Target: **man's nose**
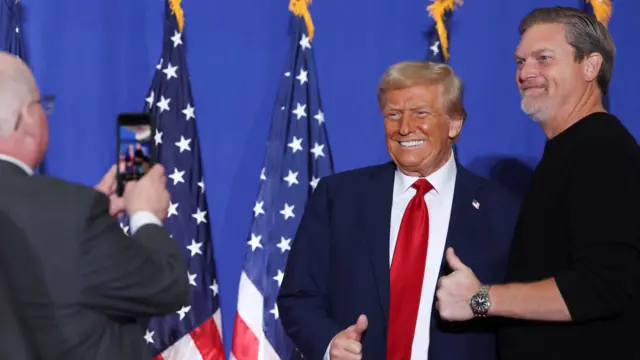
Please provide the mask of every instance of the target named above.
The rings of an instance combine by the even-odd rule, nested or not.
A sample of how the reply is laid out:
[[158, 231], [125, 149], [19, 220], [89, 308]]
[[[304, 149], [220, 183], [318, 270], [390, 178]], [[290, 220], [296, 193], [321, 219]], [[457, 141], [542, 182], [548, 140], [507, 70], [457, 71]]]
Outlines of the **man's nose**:
[[400, 125], [400, 134], [402, 135], [406, 135], [415, 132], [416, 126], [415, 122], [410, 114], [408, 112], [404, 114], [403, 114]]
[[530, 62], [524, 62], [526, 63], [522, 64], [518, 71], [518, 78], [520, 82], [525, 82], [528, 80], [536, 77], [538, 73], [538, 70], [536, 65]]

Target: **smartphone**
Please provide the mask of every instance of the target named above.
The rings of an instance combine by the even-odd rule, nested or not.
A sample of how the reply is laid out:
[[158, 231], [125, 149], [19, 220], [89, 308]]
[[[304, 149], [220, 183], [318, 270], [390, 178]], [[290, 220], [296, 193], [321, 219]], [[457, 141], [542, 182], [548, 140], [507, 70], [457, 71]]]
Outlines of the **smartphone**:
[[123, 113], [118, 115], [117, 124], [117, 154], [116, 163], [118, 164], [117, 181], [117, 192], [118, 196], [122, 196], [125, 186], [128, 181], [138, 180], [145, 175], [156, 161], [156, 152], [154, 140], [155, 126], [152, 115], [144, 113]]

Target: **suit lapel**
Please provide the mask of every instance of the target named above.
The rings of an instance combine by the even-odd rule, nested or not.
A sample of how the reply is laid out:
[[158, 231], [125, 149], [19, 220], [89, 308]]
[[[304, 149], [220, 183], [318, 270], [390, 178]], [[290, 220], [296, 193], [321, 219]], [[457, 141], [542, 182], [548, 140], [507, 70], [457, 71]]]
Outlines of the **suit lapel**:
[[[480, 215], [480, 204], [476, 198], [477, 191], [480, 185], [478, 182], [474, 181], [473, 175], [460, 165], [457, 165], [457, 172], [455, 189], [446, 241], [445, 252], [443, 253], [442, 264], [440, 270], [440, 276], [450, 273], [450, 269], [446, 260], [446, 249], [450, 247], [454, 248], [457, 256], [463, 260], [474, 257], [473, 247], [468, 245], [468, 241], [473, 241], [474, 231], [482, 218]], [[477, 203], [478, 209], [473, 205]]]
[[395, 167], [391, 162], [379, 168], [372, 174], [369, 186], [364, 187], [365, 192], [362, 196], [365, 198], [363, 211], [366, 230], [367, 248], [369, 252], [371, 262], [378, 289], [378, 293], [381, 303], [382, 310], [386, 321], [388, 316], [390, 278], [389, 271], [389, 251], [390, 221], [392, 205], [394, 176]]

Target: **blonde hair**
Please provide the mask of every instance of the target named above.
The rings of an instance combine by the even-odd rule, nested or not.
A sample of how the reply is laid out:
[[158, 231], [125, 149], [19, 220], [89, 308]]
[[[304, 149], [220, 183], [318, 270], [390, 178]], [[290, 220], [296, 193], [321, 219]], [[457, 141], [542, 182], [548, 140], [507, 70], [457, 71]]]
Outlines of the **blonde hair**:
[[450, 66], [446, 64], [424, 61], [405, 61], [391, 65], [384, 73], [379, 83], [377, 95], [378, 103], [381, 110], [385, 105], [386, 98], [385, 96], [388, 91], [401, 89], [416, 85], [441, 85], [443, 106], [448, 116], [455, 118], [462, 118], [463, 122], [466, 118], [466, 112], [463, 105], [463, 86], [461, 81]]

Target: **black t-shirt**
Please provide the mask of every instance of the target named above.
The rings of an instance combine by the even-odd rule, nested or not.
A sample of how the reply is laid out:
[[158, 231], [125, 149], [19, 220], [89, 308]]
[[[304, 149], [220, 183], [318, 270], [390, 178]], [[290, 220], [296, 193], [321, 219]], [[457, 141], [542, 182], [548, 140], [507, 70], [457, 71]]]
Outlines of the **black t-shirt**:
[[535, 322], [507, 320], [500, 331], [499, 343], [502, 360], [537, 360], [570, 359], [625, 360], [640, 359], [640, 148], [637, 142], [616, 117], [606, 113], [595, 113], [586, 117], [547, 142], [543, 156], [532, 177], [528, 193], [523, 203], [515, 235], [508, 273], [508, 282], [532, 282], [554, 277], [572, 317], [573, 322]]

